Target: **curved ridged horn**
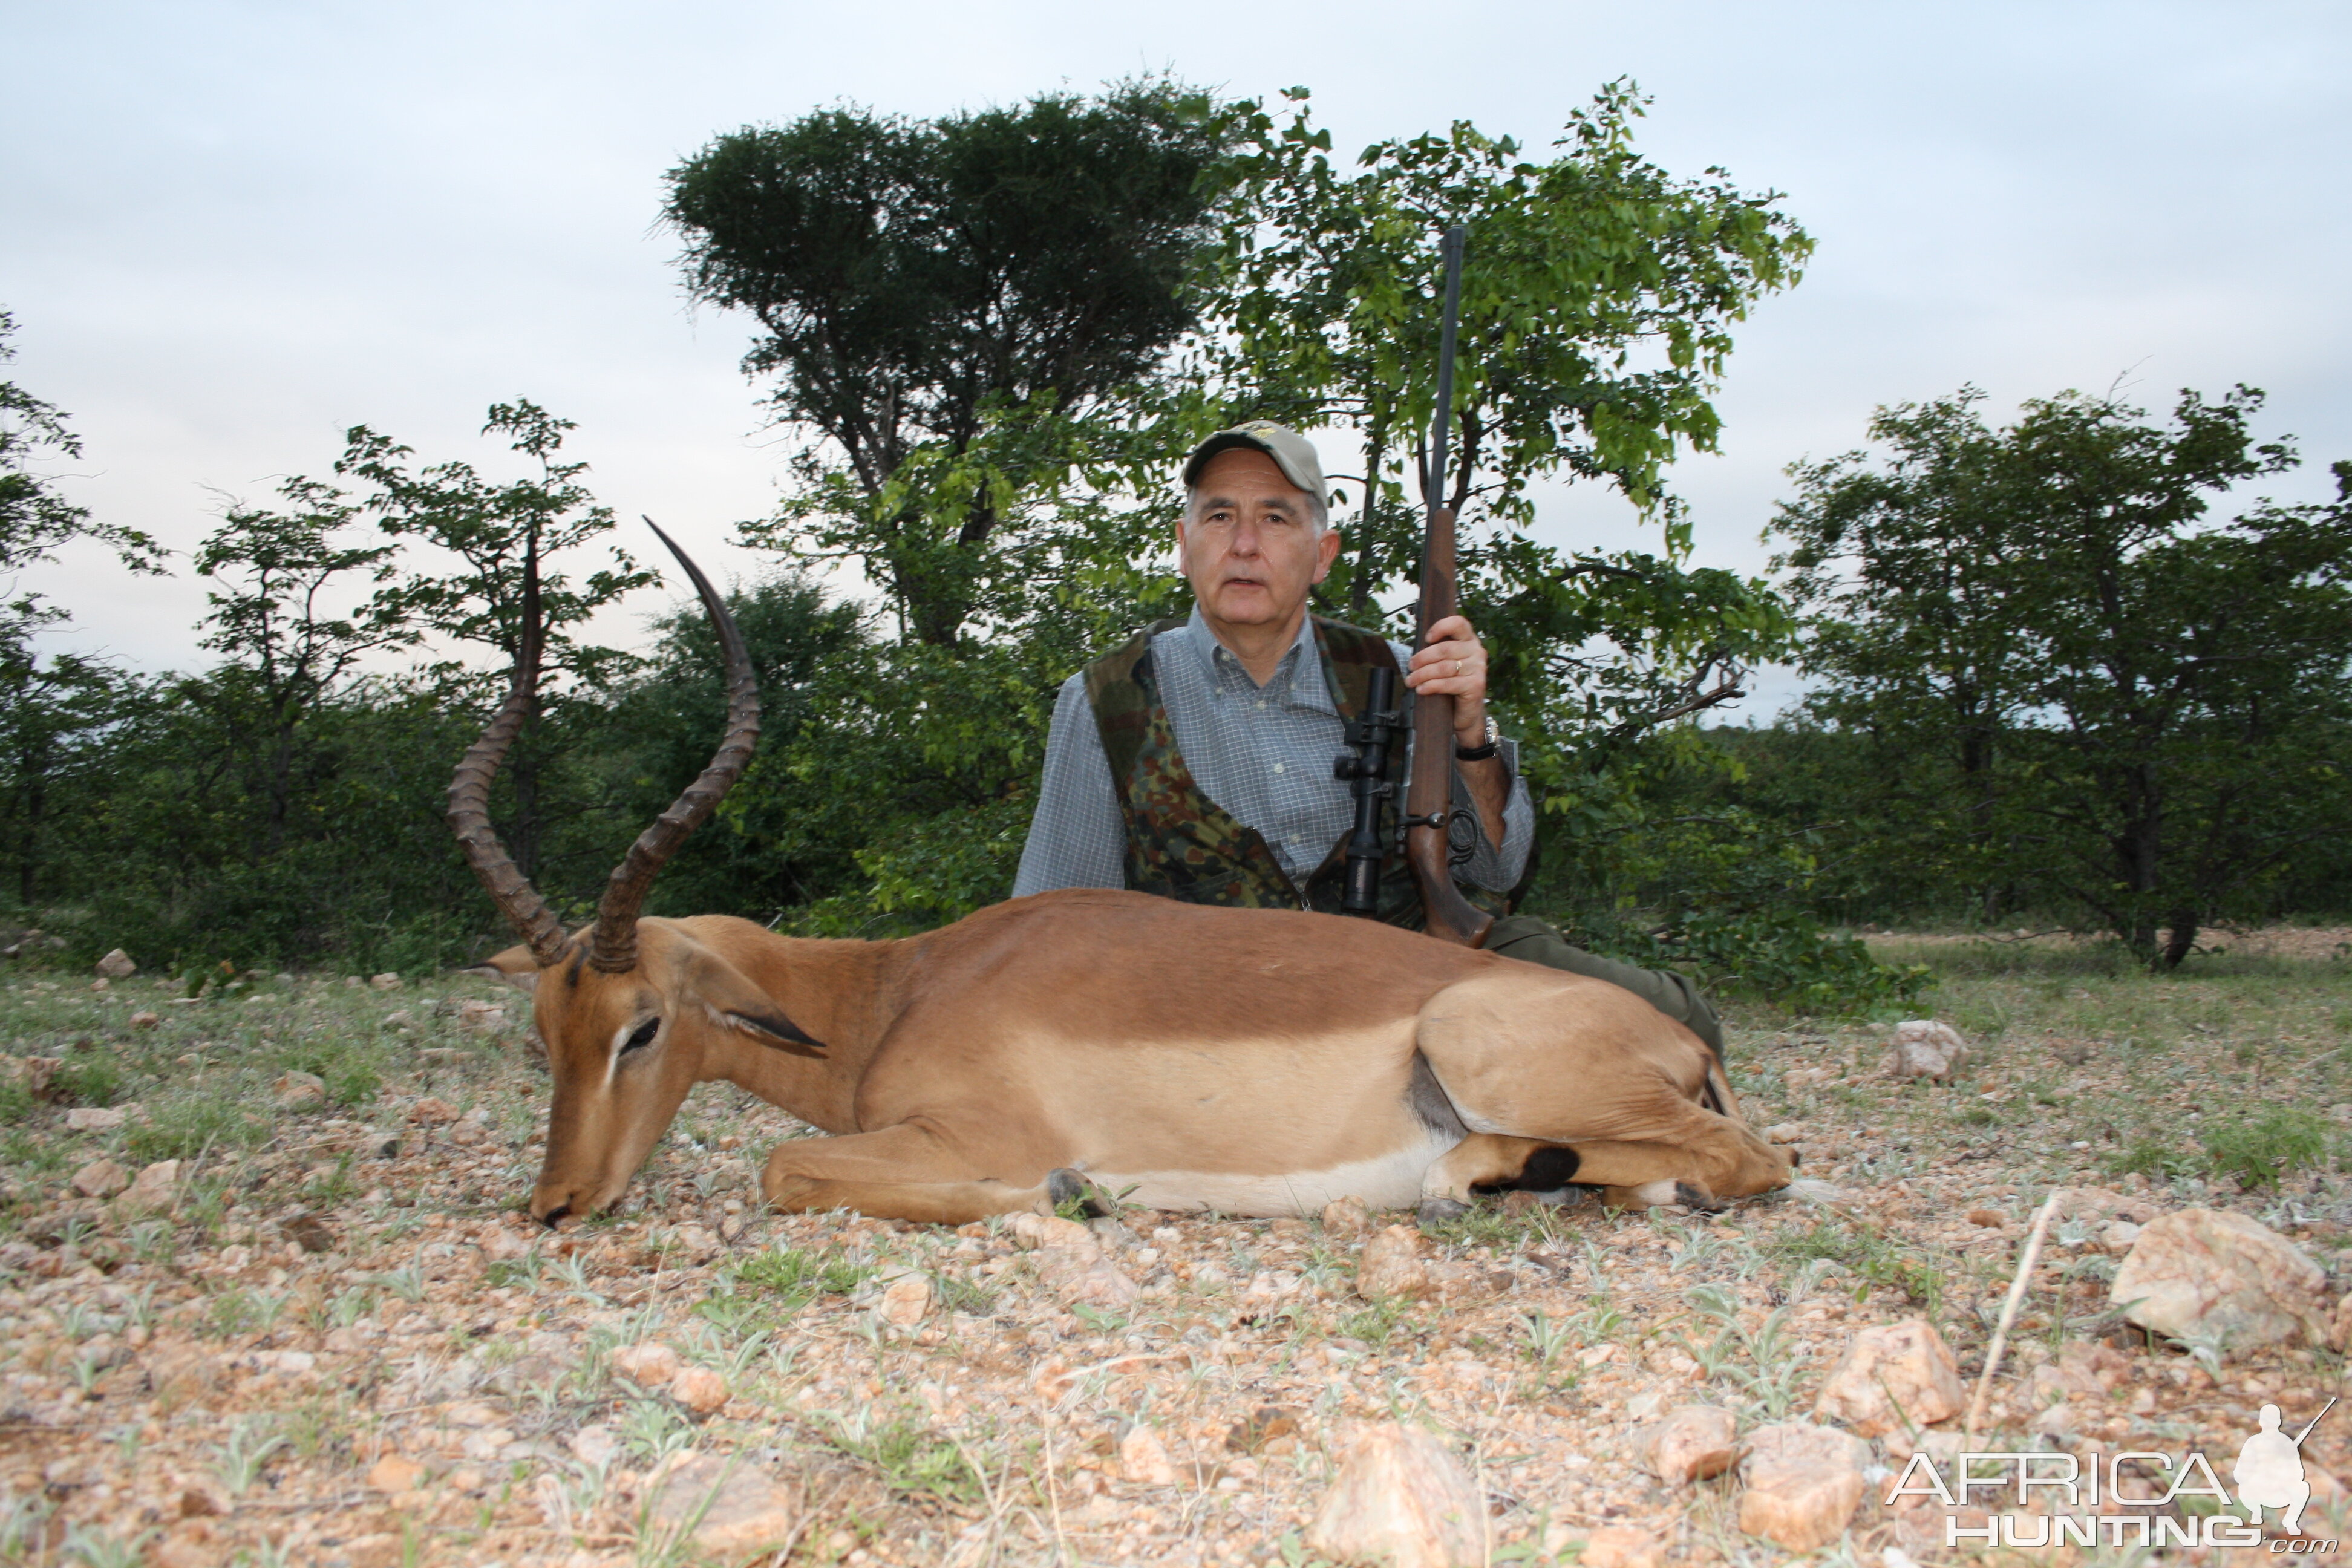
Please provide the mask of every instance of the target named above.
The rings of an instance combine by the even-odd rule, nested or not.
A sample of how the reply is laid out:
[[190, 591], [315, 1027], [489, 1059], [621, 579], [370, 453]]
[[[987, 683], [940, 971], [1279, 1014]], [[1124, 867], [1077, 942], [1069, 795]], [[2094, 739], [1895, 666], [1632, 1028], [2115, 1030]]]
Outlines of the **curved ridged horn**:
[[699, 569], [670, 537], [646, 517], [645, 521], [688, 573], [714, 623], [725, 658], [729, 689], [728, 721], [723, 740], [708, 767], [635, 842], [611, 877], [600, 904], [591, 943], [590, 962], [600, 971], [618, 973], [636, 966], [636, 926], [638, 913], [653, 879], [688, 836], [706, 820], [748, 764], [759, 733], [759, 705], [756, 680], [746, 647], [721, 598]]
[[491, 827], [488, 808], [490, 784], [508, 749], [532, 710], [539, 660], [539, 596], [535, 557], [526, 560], [524, 589], [525, 640], [509, 697], [482, 736], [464, 755], [448, 792], [446, 817], [474, 873], [501, 911], [522, 936], [541, 968], [561, 963], [572, 952], [572, 940], [554, 913], [516, 866]]

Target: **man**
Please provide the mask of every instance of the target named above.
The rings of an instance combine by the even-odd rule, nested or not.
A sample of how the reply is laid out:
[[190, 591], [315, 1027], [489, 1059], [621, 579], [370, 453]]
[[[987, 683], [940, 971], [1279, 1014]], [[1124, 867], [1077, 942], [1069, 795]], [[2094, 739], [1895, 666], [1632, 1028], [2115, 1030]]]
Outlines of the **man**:
[[[1370, 668], [1387, 661], [1412, 691], [1454, 698], [1453, 732], [1429, 742], [1454, 747], [1456, 804], [1473, 810], [1480, 830], [1461, 877], [1490, 909], [1521, 875], [1533, 837], [1532, 810], [1516, 771], [1516, 750], [1486, 714], [1486, 656], [1471, 625], [1458, 615], [1438, 621], [1420, 651], [1307, 613], [1311, 589], [1328, 574], [1341, 544], [1326, 514], [1327, 488], [1314, 447], [1294, 430], [1259, 420], [1209, 437], [1183, 466], [1188, 503], [1177, 531], [1181, 563], [1196, 601], [1189, 618], [1155, 626], [1070, 679], [1058, 693], [1038, 803], [1013, 891], [1016, 897], [1068, 887], [1127, 888], [1198, 902], [1339, 911], [1354, 805], [1331, 766], [1346, 742], [1346, 721], [1362, 710]], [[1486, 949], [1630, 988], [1722, 1053], [1717, 1019], [1686, 977], [1613, 963], [1574, 948], [1533, 918], [1504, 917], [1494, 925]], [[1382, 866], [1379, 918], [1417, 929], [1424, 922], [1417, 889], [1400, 852]], [[1392, 752], [1389, 777], [1405, 779], [1410, 738]]]

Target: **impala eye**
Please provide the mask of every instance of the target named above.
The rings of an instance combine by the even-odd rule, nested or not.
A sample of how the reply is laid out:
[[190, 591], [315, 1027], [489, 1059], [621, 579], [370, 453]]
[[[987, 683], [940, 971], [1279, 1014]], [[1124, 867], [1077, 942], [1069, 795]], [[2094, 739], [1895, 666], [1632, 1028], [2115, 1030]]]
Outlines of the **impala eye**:
[[623, 1042], [620, 1052], [625, 1055], [650, 1045], [657, 1035], [661, 1020], [656, 1016], [646, 1020], [635, 1028]]

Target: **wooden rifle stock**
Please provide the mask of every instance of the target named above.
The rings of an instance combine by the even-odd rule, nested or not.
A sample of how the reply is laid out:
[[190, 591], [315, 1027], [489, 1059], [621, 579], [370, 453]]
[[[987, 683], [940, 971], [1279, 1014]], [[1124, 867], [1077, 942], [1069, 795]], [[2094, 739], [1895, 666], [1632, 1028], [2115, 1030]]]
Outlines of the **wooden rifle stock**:
[[[1406, 801], [1406, 856], [1420, 888], [1428, 933], [1474, 949], [1483, 944], [1495, 919], [1466, 900], [1453, 879], [1448, 826], [1453, 805], [1455, 700], [1449, 695], [1416, 694], [1412, 723], [1414, 740]], [[1465, 231], [1457, 226], [1444, 237], [1444, 285], [1437, 391], [1431, 450], [1423, 477], [1428, 510], [1422, 566], [1415, 647], [1428, 645], [1431, 626], [1457, 612], [1455, 514], [1446, 503], [1448, 445]]]
[[[1454, 803], [1454, 698], [1425, 692], [1415, 696], [1412, 729], [1415, 737], [1406, 801], [1406, 856], [1421, 889], [1428, 933], [1475, 949], [1484, 942], [1495, 918], [1470, 904], [1453, 879], [1447, 825]], [[1423, 568], [1416, 647], [1427, 644], [1429, 627], [1456, 611], [1454, 511], [1440, 505], [1430, 512]]]

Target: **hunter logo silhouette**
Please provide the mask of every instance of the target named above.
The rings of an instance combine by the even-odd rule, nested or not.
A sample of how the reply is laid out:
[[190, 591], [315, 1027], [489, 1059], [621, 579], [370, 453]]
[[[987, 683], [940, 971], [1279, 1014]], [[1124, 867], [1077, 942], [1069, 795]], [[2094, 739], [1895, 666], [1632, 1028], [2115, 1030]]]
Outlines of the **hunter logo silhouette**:
[[2232, 1468], [2232, 1478], [2250, 1524], [2259, 1525], [2264, 1507], [2285, 1510], [2280, 1527], [2291, 1534], [2300, 1534], [2300, 1517], [2309, 1500], [2311, 1488], [2305, 1475], [2301, 1445], [2337, 1401], [2333, 1398], [2299, 1435], [2290, 1437], [2281, 1430], [2281, 1412], [2277, 1405], [2264, 1404], [2259, 1412], [2260, 1428], [2245, 1441]]

